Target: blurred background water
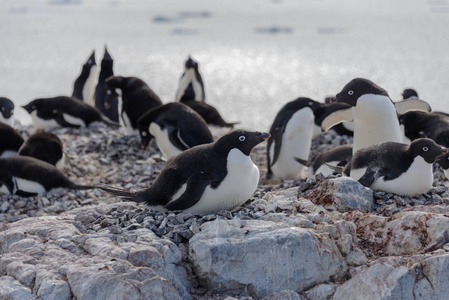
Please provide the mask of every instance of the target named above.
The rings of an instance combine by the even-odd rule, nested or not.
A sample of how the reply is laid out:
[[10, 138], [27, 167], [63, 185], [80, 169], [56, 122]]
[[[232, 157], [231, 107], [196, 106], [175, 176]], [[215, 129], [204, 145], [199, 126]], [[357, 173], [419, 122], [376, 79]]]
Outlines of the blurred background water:
[[97, 65], [101, 60], [105, 43], [114, 59], [114, 71], [116, 75], [141, 77], [166, 102], [173, 101], [187, 55], [198, 61], [205, 84], [207, 102], [216, 107], [228, 122], [240, 121], [242, 127], [258, 130], [268, 130], [278, 110], [287, 102], [301, 96], [323, 101], [324, 97], [338, 92], [353, 77], [364, 77], [372, 80], [387, 90], [393, 100], [400, 100], [403, 88], [414, 87], [422, 99], [428, 101], [435, 110], [449, 111], [447, 92], [449, 85], [449, 0], [225, 0], [3, 0], [0, 9], [0, 94], [16, 102], [16, 118], [23, 123], [30, 123], [27, 113], [17, 106], [36, 98], [71, 94], [73, 82], [91, 51], [95, 48]]

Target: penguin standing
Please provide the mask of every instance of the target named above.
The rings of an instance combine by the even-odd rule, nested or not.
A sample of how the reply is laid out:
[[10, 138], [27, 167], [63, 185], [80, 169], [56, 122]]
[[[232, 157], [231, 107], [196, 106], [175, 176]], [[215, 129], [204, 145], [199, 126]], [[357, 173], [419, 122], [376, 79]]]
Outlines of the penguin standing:
[[322, 121], [322, 130], [326, 131], [336, 124], [345, 121], [354, 121], [354, 129], [353, 153], [362, 148], [378, 143], [388, 141], [399, 142], [403, 142], [403, 135], [399, 125], [398, 114], [403, 114], [408, 111], [417, 110], [430, 111], [430, 106], [424, 101], [416, 99], [409, 100], [393, 103], [385, 90], [369, 80], [361, 78], [355, 78], [348, 83], [336, 97], [331, 101], [336, 102], [342, 102], [351, 105], [351, 107], [338, 110], [331, 114]]
[[57, 97], [36, 99], [26, 105], [22, 106], [31, 116], [34, 126], [39, 129], [63, 127], [86, 127], [95, 122], [102, 122], [112, 126], [118, 126], [118, 124], [109, 120], [95, 108], [72, 97], [62, 96]]
[[163, 155], [167, 158], [175, 156], [185, 150], [194, 146], [213, 142], [212, 134], [203, 119], [194, 111], [187, 106], [181, 103], [170, 103], [154, 108], [146, 112], [143, 116], [138, 119], [138, 125], [142, 145], [145, 149], [153, 136], [159, 148]]
[[183, 210], [187, 212], [204, 214], [215, 213], [221, 210], [228, 210], [241, 205], [251, 197], [257, 187], [259, 179], [259, 170], [250, 157], [250, 153], [253, 147], [267, 139], [269, 134], [265, 133], [236, 130], [224, 135], [213, 143], [199, 145], [186, 150], [177, 156], [169, 160], [154, 183], [149, 188], [135, 192], [131, 192], [111, 187], [99, 187], [106, 191], [131, 201], [144, 202], [148, 205], [161, 205], [170, 210]]
[[52, 165], [48, 163], [32, 157], [22, 156], [15, 156], [17, 157], [0, 158], [0, 193], [23, 196], [35, 196], [44, 194], [54, 188], [63, 188], [79, 190], [92, 189], [97, 187], [94, 186], [78, 185], [69, 180], [64, 174]]
[[33, 157], [51, 164], [61, 171], [64, 167], [66, 158], [63, 149], [63, 145], [61, 141], [55, 134], [49, 132], [45, 132], [41, 131], [43, 132], [38, 132], [29, 137], [26, 141], [20, 148], [18, 154], [24, 156], [28, 156]]
[[1, 111], [0, 118], [0, 122], [11, 126], [13, 125], [13, 118], [15, 105], [14, 104], [10, 99], [4, 97], [0, 97], [0, 113]]
[[95, 85], [97, 74], [97, 67], [95, 59], [95, 51], [93, 51], [86, 62], [82, 67], [81, 74], [75, 79], [72, 97], [82, 100], [92, 106], [94, 106], [94, 101]]
[[374, 145], [358, 150], [344, 169], [344, 174], [356, 180], [363, 185], [374, 190], [378, 190], [405, 196], [414, 196], [428, 191], [432, 187], [433, 181], [433, 169], [432, 165], [438, 156], [447, 152], [447, 148], [440, 146], [430, 139], [422, 138], [414, 141], [409, 145], [401, 143], [391, 142], [385, 142]]
[[183, 103], [191, 108], [195, 111], [205, 120], [207, 124], [223, 127], [232, 127], [239, 122], [228, 123], [224, 120], [216, 108], [210, 105], [205, 102], [204, 84], [201, 76], [199, 72], [198, 63], [189, 57], [185, 64], [185, 70], [180, 79], [178, 89], [176, 94], [175, 101]]
[[299, 158], [304, 160], [308, 159], [311, 147], [314, 123], [314, 111], [322, 105], [318, 102], [305, 97], [301, 97], [288, 103], [278, 112], [270, 129], [270, 133], [271, 137], [268, 141], [267, 150], [267, 179], [278, 180], [293, 178], [298, 177], [305, 166], [297, 162], [295, 158]]
[[121, 93], [120, 98], [121, 103], [119, 104], [120, 116], [119, 120], [125, 134], [129, 135], [137, 133], [138, 127], [137, 121], [143, 114], [151, 109], [162, 105], [163, 104], [159, 97], [155, 93], [144, 81], [136, 77], [112, 76], [106, 79], [107, 92], [106, 105], [108, 106], [113, 104], [112, 100], [119, 96], [118, 92]]
[[20, 134], [13, 128], [10, 125], [0, 122], [0, 157], [9, 157], [18, 155], [19, 148], [21, 147], [24, 142], [24, 140]]
[[119, 100], [118, 97], [113, 98], [109, 100], [106, 106], [106, 98], [111, 95], [107, 95], [107, 87], [105, 81], [108, 77], [113, 76], [113, 60], [105, 45], [104, 54], [101, 63], [101, 67], [97, 85], [95, 89], [95, 107], [107, 117], [111, 120], [115, 122], [119, 122], [119, 110], [118, 105]]

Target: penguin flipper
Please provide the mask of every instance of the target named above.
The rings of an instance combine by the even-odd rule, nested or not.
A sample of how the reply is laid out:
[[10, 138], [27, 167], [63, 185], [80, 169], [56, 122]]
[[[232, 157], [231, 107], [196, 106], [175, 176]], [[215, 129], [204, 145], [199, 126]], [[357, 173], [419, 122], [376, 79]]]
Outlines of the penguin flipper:
[[58, 110], [54, 110], [53, 113], [53, 119], [59, 124], [63, 127], [67, 127], [78, 128], [82, 127], [79, 125], [70, 123], [66, 121], [62, 113]]
[[321, 124], [321, 128], [322, 132], [324, 132], [328, 130], [333, 127], [333, 126], [342, 122], [350, 122], [354, 120], [353, 111], [353, 107], [350, 107], [346, 108], [340, 109], [330, 114], [323, 120]]
[[1, 188], [3, 184], [8, 190], [10, 194], [13, 194], [14, 192], [14, 183], [11, 176], [5, 175], [6, 176], [1, 176], [0, 181], [0, 188]]
[[294, 157], [294, 160], [303, 165], [307, 167], [311, 166], [310, 165], [310, 162], [307, 160], [302, 159], [300, 158]]
[[431, 111], [431, 107], [426, 101], [417, 99], [412, 99], [408, 100], [405, 100], [397, 102], [394, 103], [396, 110], [399, 115], [402, 115], [410, 111], [420, 111], [429, 112]]
[[196, 204], [201, 198], [206, 188], [213, 180], [212, 176], [208, 174], [204, 173], [196, 173], [189, 177], [186, 183], [187, 187], [184, 193], [180, 197], [173, 201], [172, 201], [165, 205], [165, 208], [172, 210], [184, 210], [189, 208]]
[[376, 171], [372, 169], [367, 169], [363, 176], [359, 178], [358, 182], [364, 186], [366, 187], [370, 187], [374, 182], [377, 178], [379, 176], [376, 176], [377, 171]]
[[171, 142], [175, 147], [183, 151], [190, 148], [191, 147], [197, 144], [192, 143], [192, 141], [186, 140], [188, 141], [184, 141], [181, 136], [181, 129], [176, 126], [172, 124], [165, 124], [166, 127], [168, 131], [168, 135]]

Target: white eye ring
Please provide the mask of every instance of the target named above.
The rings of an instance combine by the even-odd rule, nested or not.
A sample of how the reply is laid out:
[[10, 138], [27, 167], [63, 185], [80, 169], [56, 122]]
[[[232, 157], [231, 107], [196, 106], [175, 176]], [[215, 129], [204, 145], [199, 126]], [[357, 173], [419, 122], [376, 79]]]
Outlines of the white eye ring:
[[108, 89], [106, 93], [109, 95], [113, 94], [112, 93], [112, 91]]
[[142, 130], [141, 135], [145, 137], [146, 135], [147, 137], [147, 132], [143, 131]]
[[92, 63], [92, 60], [89, 59], [88, 62], [89, 64]]
[[1, 110], [4, 111], [5, 111], [5, 107], [2, 107]]
[[423, 151], [425, 151], [425, 152], [429, 150], [428, 147], [423, 147]]
[[352, 96], [354, 93], [354, 91], [353, 90], [349, 90], [348, 92], [349, 93], [347, 94]]
[[243, 142], [244, 140], [245, 142], [246, 137], [245, 136], [241, 136], [240, 135], [239, 140]]
[[308, 105], [311, 106], [313, 105], [313, 102], [308, 102]]
[[32, 107], [31, 105], [31, 109], [34, 110], [37, 108], [33, 105]]

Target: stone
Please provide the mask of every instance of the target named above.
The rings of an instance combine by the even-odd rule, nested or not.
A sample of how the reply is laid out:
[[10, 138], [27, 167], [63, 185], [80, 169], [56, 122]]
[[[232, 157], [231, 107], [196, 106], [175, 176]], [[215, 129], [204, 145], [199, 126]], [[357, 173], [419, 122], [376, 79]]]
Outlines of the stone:
[[7, 276], [1, 276], [0, 279], [0, 299], [32, 299], [31, 292], [31, 290], [25, 286], [21, 284], [17, 279], [16, 281], [13, 277]]
[[252, 220], [247, 221], [235, 219], [231, 220], [218, 220], [201, 225], [201, 232], [195, 235], [190, 241], [189, 257], [202, 285], [217, 292], [235, 294], [241, 292], [247, 287], [251, 287], [257, 297], [264, 297], [274, 292], [290, 289], [300, 292], [317, 284], [333, 279], [341, 278], [346, 270], [346, 266], [341, 255], [333, 241], [324, 235], [319, 235], [312, 231], [305, 229], [272, 222]]
[[273, 293], [263, 298], [262, 300], [302, 300], [302, 299], [295, 291], [289, 290], [284, 290], [282, 291]]

